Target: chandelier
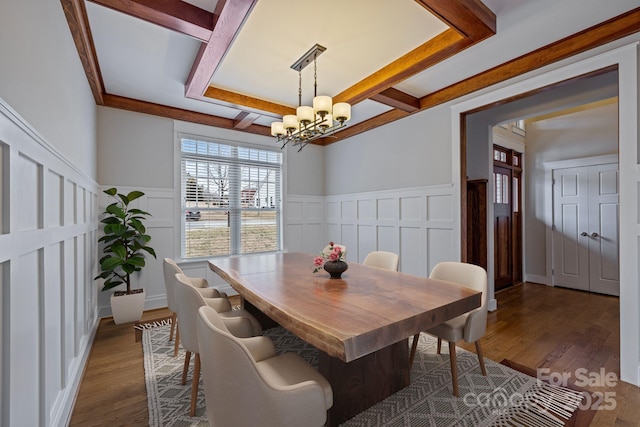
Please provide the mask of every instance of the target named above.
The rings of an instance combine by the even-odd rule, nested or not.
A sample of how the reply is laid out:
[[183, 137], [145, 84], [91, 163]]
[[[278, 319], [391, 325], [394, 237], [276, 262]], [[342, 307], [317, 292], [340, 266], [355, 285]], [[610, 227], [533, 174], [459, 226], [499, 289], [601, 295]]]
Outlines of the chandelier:
[[[309, 143], [319, 138], [327, 136], [344, 127], [351, 116], [351, 105], [345, 102], [333, 104], [331, 96], [317, 96], [317, 57], [327, 49], [317, 43], [290, 67], [299, 73], [298, 106], [295, 115], [285, 115], [282, 122], [275, 122], [271, 124], [271, 133], [284, 148], [290, 141], [293, 146], [300, 146], [299, 151]], [[312, 61], [314, 65], [314, 91], [313, 106], [302, 106], [302, 70]]]

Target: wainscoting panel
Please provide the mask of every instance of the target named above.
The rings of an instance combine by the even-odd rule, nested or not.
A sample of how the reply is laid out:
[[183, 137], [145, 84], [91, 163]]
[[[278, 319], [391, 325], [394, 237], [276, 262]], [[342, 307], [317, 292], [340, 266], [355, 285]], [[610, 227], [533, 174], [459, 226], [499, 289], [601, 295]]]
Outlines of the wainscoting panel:
[[358, 200], [357, 204], [358, 208], [358, 220], [363, 221], [376, 221], [376, 199], [366, 199], [364, 200]]
[[398, 228], [391, 225], [381, 225], [376, 227], [377, 235], [377, 239], [376, 246], [377, 250], [387, 251], [396, 253], [400, 253], [399, 247]]
[[427, 232], [427, 271], [430, 272], [439, 262], [452, 260], [451, 255], [453, 248], [453, 234], [451, 229], [430, 228]]
[[45, 217], [45, 227], [59, 227], [63, 225], [63, 203], [64, 180], [62, 176], [49, 168], [46, 175], [45, 182], [49, 183], [44, 194], [44, 203], [47, 208], [47, 211]]
[[[43, 334], [41, 326], [41, 307], [43, 300], [41, 293], [42, 264], [41, 260], [42, 254], [40, 248], [16, 257], [13, 266], [9, 295], [10, 303], [10, 316], [7, 340], [2, 346], [8, 350], [10, 369], [3, 377], [9, 377], [9, 415], [13, 419], [14, 414], [20, 414], [20, 418], [6, 425], [42, 425], [44, 415], [42, 411], [44, 404], [41, 385], [42, 377], [41, 363], [45, 360], [40, 358], [40, 345]], [[33, 402], [31, 410], [25, 410], [24, 406], [25, 402]], [[11, 286], [14, 281], [20, 286]]]
[[1, 352], [0, 375], [2, 386], [0, 394], [0, 425], [63, 426], [67, 424], [97, 324], [96, 295], [92, 274], [96, 263], [95, 236], [97, 221], [95, 210], [95, 194], [99, 186], [53, 148], [0, 98], [0, 217], [2, 228], [0, 239], [1, 290], [0, 331]]
[[[325, 207], [324, 198], [316, 196], [301, 196], [295, 195], [286, 197], [283, 214], [284, 228], [283, 235], [284, 233], [283, 250], [290, 252], [305, 252], [314, 254], [322, 250], [325, 244], [319, 247], [325, 239]], [[339, 214], [340, 205], [336, 205], [337, 213]]]
[[358, 245], [358, 250], [361, 255], [361, 259], [354, 259], [350, 257], [351, 253], [348, 247], [348, 253], [347, 258], [355, 261], [360, 262], [364, 261], [364, 257], [370, 252], [377, 250], [376, 231], [375, 225], [368, 224], [364, 224], [357, 227]]
[[16, 223], [18, 231], [34, 230], [40, 228], [39, 216], [41, 215], [41, 207], [40, 198], [42, 194], [40, 190], [41, 186], [41, 165], [21, 153], [20, 152], [16, 166], [16, 175], [14, 179], [17, 184], [21, 187], [19, 196], [15, 201], [17, 204], [17, 210], [20, 214], [16, 219]]
[[[375, 250], [384, 250], [398, 253], [400, 258], [399, 267], [400, 271], [421, 276], [427, 276], [435, 264], [442, 260], [458, 260], [460, 255], [453, 253], [453, 225], [454, 199], [451, 185], [390, 190], [326, 197], [326, 240], [332, 240], [347, 246], [348, 259], [361, 263], [368, 253]], [[317, 247], [322, 248], [325, 243], [321, 240]]]
[[428, 275], [426, 267], [424, 244], [426, 240], [422, 235], [426, 235], [426, 231], [418, 227], [406, 226], [399, 226], [400, 242], [400, 251], [402, 262], [402, 271], [406, 273], [422, 276]]
[[63, 275], [62, 266], [63, 242], [57, 242], [45, 248], [44, 276], [47, 280], [43, 290], [43, 330], [45, 362], [44, 370], [46, 375], [45, 382], [48, 386], [45, 398], [45, 408], [52, 408], [64, 386], [64, 372], [62, 368], [63, 352], [63, 316], [62, 310]]

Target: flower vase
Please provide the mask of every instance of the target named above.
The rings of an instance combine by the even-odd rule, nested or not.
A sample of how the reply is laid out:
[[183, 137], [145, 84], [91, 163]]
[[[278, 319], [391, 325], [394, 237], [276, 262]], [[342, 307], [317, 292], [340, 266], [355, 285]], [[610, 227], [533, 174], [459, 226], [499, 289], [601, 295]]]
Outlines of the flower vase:
[[324, 270], [330, 274], [330, 279], [340, 279], [342, 273], [348, 269], [348, 264], [343, 261], [326, 261], [323, 266]]

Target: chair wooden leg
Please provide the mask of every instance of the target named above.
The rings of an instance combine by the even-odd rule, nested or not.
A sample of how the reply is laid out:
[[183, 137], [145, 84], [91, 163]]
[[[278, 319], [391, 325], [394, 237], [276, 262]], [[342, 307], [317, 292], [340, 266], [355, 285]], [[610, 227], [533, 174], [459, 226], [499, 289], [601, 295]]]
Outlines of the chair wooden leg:
[[476, 340], [475, 343], [476, 350], [479, 362], [483, 376], [486, 376], [486, 370], [483, 355], [480, 344], [480, 340]]
[[200, 371], [200, 358], [199, 353], [195, 353], [194, 369], [192, 383], [191, 403], [190, 412], [191, 417], [195, 416], [197, 399], [199, 381]]
[[187, 351], [185, 354], [185, 359], [182, 376], [181, 382], [181, 386], [186, 384], [186, 379], [189, 365], [191, 356], [191, 352]]
[[173, 339], [175, 329], [176, 325], [176, 320], [177, 316], [175, 312], [173, 312], [171, 318], [171, 326], [170, 330], [169, 341], [172, 341]]
[[455, 342], [449, 342], [449, 349], [450, 357], [451, 371], [453, 391], [453, 395], [456, 397], [459, 397], [458, 384], [457, 372], [456, 357], [456, 350]]
[[409, 365], [409, 369], [411, 369], [414, 359], [420, 334], [420, 333], [414, 335], [412, 343], [412, 346], [410, 354]]
[[176, 328], [175, 336], [174, 349], [174, 357], [177, 357], [179, 350], [180, 336], [179, 332], [179, 328]]
[[437, 354], [441, 354], [442, 339], [440, 338], [438, 338], [437, 341]]

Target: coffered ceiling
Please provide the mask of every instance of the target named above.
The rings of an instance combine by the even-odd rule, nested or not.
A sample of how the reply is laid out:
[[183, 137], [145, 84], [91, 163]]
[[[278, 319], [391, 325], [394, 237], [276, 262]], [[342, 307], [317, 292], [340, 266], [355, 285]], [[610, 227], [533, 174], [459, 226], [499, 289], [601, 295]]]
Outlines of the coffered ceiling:
[[[335, 101], [352, 103], [352, 119], [348, 126], [331, 137], [317, 140], [316, 144], [325, 145], [364, 132], [487, 85], [487, 81], [461, 86], [448, 75], [429, 73], [432, 66], [444, 63], [458, 53], [496, 34], [496, 13], [518, 6], [523, 0], [381, 0], [185, 0], [60, 0], [88, 80], [97, 104], [269, 136], [271, 123], [294, 111], [298, 104], [298, 73], [289, 67], [317, 42], [327, 49], [317, 60], [318, 95], [331, 95]], [[313, 93], [314, 69], [310, 66], [302, 70], [302, 104], [310, 104]], [[530, 68], [558, 58], [545, 52], [543, 60], [534, 58]], [[503, 72], [489, 83], [508, 78], [510, 74]], [[583, 43], [595, 43], [590, 38]], [[514, 68], [512, 74], [523, 70]]]

